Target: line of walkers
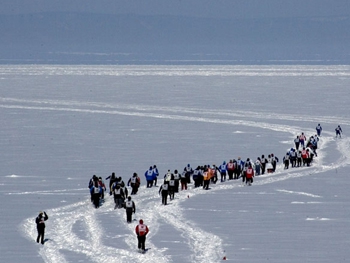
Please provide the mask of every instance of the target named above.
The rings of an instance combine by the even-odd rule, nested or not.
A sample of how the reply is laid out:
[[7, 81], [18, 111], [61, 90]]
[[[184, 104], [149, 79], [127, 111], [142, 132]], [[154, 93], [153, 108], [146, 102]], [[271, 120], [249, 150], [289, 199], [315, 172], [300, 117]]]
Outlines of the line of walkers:
[[[242, 177], [242, 182], [250, 186], [253, 182], [253, 177], [267, 173], [274, 173], [279, 159], [272, 153], [266, 156], [262, 155], [253, 161], [248, 157], [245, 162], [240, 157], [227, 161], [223, 161], [220, 166], [212, 165], [206, 165], [198, 166], [194, 170], [189, 163], [180, 174], [177, 169], [172, 172], [168, 170], [160, 187], [158, 192], [162, 197], [162, 204], [167, 206], [167, 198], [174, 199], [175, 193], [179, 193], [179, 188], [186, 191], [192, 177], [195, 188], [202, 187], [206, 190], [210, 189], [209, 187], [210, 183], [216, 184], [220, 177], [220, 182], [224, 182], [227, 180], [236, 180]], [[285, 156], [283, 157], [284, 169], [288, 169], [290, 164], [293, 167], [310, 166], [313, 159], [317, 155], [316, 151], [318, 147], [319, 137], [323, 128], [319, 124], [316, 128], [317, 134], [307, 139], [304, 133], [299, 134], [294, 141], [295, 147], [288, 150]], [[132, 214], [136, 212], [136, 207], [134, 202], [128, 194], [127, 186], [132, 188], [131, 195], [137, 194], [141, 181], [136, 172], [132, 176], [128, 181], [126, 186], [121, 177], [116, 177], [113, 173], [105, 179], [109, 181], [109, 195], [113, 194], [115, 205], [115, 209], [125, 207], [127, 223], [132, 223]], [[94, 175], [89, 182], [89, 187], [91, 195], [91, 200], [96, 209], [100, 206], [100, 202], [104, 200], [104, 193], [107, 189], [101, 177]], [[143, 220], [141, 218], [135, 229], [138, 241], [138, 250], [144, 254], [147, 250], [145, 247], [146, 236], [149, 231], [147, 225], [143, 224]], [[153, 165], [144, 173], [147, 184], [147, 189], [157, 185], [157, 180], [159, 173], [157, 166]], [[340, 137], [342, 132], [339, 125], [336, 130], [336, 137]]]
[[[192, 177], [194, 184], [194, 188], [202, 187], [203, 189], [208, 190], [210, 184], [215, 184], [219, 181], [224, 182], [227, 180], [235, 180], [242, 178], [243, 183], [250, 186], [253, 182], [254, 176], [258, 176], [267, 173], [271, 173], [275, 172], [279, 158], [272, 153], [265, 156], [257, 157], [255, 161], [248, 157], [244, 162], [240, 156], [236, 159], [231, 159], [227, 162], [223, 161], [221, 165], [200, 165], [193, 169], [189, 163], [184, 167], [183, 171], [174, 170], [174, 172], [168, 170], [158, 191], [162, 198], [162, 204], [166, 205], [168, 196], [171, 201], [179, 190], [187, 190]], [[297, 136], [294, 142], [295, 147], [289, 149], [283, 158], [284, 169], [288, 169], [290, 165], [293, 167], [310, 166], [313, 159], [317, 155], [316, 151], [318, 147], [319, 138], [322, 129], [319, 124], [316, 128], [317, 134], [308, 139], [303, 132]], [[128, 197], [128, 188], [125, 186], [130, 186], [132, 190], [131, 195], [137, 194], [141, 181], [137, 173], [134, 173], [126, 185], [121, 177], [117, 177], [113, 173], [105, 179], [109, 181], [109, 194], [114, 196], [115, 209], [125, 207], [125, 201]], [[89, 184], [91, 200], [97, 209], [100, 205], [100, 201], [104, 201], [104, 193], [107, 189], [101, 177], [94, 175]], [[159, 172], [156, 165], [151, 165], [144, 173], [147, 189], [157, 185], [157, 180], [159, 176]]]
[[[174, 199], [174, 195], [179, 191], [179, 186], [181, 182], [181, 190], [186, 190], [191, 177], [193, 178], [195, 188], [201, 187], [208, 191], [210, 183], [216, 184], [220, 177], [220, 182], [224, 182], [227, 180], [236, 180], [242, 177], [242, 182], [249, 186], [254, 182], [252, 177], [275, 172], [279, 158], [272, 153], [266, 156], [264, 155], [258, 156], [254, 162], [248, 157], [245, 162], [239, 157], [237, 159], [231, 159], [227, 164], [225, 160], [220, 166], [212, 165], [206, 165], [198, 166], [194, 169], [192, 169], [189, 163], [180, 174], [176, 169], [172, 174], [169, 169], [164, 178], [164, 182], [159, 189], [159, 193], [162, 197], [162, 204], [166, 205], [168, 195], [170, 200]], [[289, 150], [283, 158], [284, 168], [289, 169], [289, 162], [292, 167], [310, 166], [316, 153], [320, 134], [322, 130], [319, 125], [316, 129], [318, 134], [307, 139], [303, 132], [302, 134], [297, 136], [298, 142], [294, 141], [296, 147]], [[299, 145], [303, 145], [299, 151]], [[149, 170], [150, 172], [152, 167], [151, 166]]]

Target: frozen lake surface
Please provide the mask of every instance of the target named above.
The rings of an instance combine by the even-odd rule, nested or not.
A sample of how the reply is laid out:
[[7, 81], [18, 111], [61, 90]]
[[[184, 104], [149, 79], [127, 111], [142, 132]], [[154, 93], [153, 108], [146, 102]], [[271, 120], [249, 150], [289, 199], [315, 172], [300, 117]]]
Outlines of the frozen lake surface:
[[[228, 261], [245, 262], [347, 262], [350, 256], [349, 247], [350, 222], [348, 169], [350, 164], [350, 140], [347, 136], [350, 120], [350, 66], [105, 66], [8, 65], [0, 66], [1, 156], [0, 192], [2, 196], [1, 208], [3, 215], [0, 221], [1, 230], [0, 251], [4, 262], [138, 262], [219, 262], [225, 256]], [[240, 181], [218, 182], [208, 191], [193, 188], [192, 183], [187, 191], [181, 191], [168, 206], [162, 206], [157, 188], [146, 189], [144, 173], [150, 165], [157, 164], [161, 179], [168, 169], [181, 171], [189, 162], [192, 167], [207, 164], [218, 164], [238, 157], [255, 159], [259, 156], [273, 153], [280, 158], [276, 173], [255, 177], [253, 187], [244, 187]], [[87, 186], [93, 173], [104, 178], [114, 172], [126, 182], [137, 171], [143, 183], [134, 199], [136, 207], [135, 219], [143, 219], [150, 229], [146, 244], [147, 254], [136, 253], [137, 241], [133, 231], [137, 223], [127, 224], [124, 210], [115, 210], [112, 198], [108, 195], [104, 204], [97, 210], [92, 207]], [[311, 167], [283, 169], [282, 158], [293, 145], [293, 139], [303, 131], [308, 137], [315, 134], [315, 127], [319, 122], [323, 128], [317, 156]], [[45, 245], [37, 244], [34, 219], [42, 209], [48, 213]], [[344, 133], [342, 139], [336, 139], [334, 129], [341, 124]]]

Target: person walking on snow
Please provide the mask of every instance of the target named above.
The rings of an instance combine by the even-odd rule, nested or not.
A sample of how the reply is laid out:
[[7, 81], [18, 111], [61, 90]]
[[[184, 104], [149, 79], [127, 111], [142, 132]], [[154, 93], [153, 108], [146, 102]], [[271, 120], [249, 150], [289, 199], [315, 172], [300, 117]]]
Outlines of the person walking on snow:
[[122, 204], [123, 204], [125, 199], [125, 195], [122, 187], [118, 184], [114, 184], [112, 187], [112, 190], [114, 195], [114, 199], [115, 205], [114, 209], [118, 208], [122, 208]]
[[208, 169], [205, 165], [203, 176], [203, 189], [207, 190], [209, 189], [210, 179], [210, 172], [209, 174]]
[[164, 180], [164, 183], [160, 186], [159, 190], [159, 194], [161, 194], [162, 198], [162, 203], [163, 205], [167, 205], [167, 199], [169, 186], [168, 182]]
[[98, 177], [95, 175], [93, 175], [93, 176], [89, 181], [88, 187], [89, 189], [93, 186], [95, 181], [98, 181]]
[[302, 165], [302, 153], [300, 149], [299, 152], [298, 150], [296, 155], [297, 157], [297, 167], [301, 167]]
[[201, 186], [203, 181], [203, 177], [202, 175], [200, 166], [199, 166], [194, 170], [193, 175], [194, 187], [196, 188]]
[[190, 164], [187, 164], [187, 165], [184, 169], [185, 174], [187, 182], [187, 184], [190, 184], [191, 182], [191, 177], [193, 173], [193, 170]]
[[153, 167], [153, 178], [154, 186], [157, 186], [157, 177], [159, 176], [159, 172], [157, 167], [155, 164]]
[[101, 200], [104, 201], [104, 194], [106, 190], [106, 188], [105, 184], [102, 179], [102, 177], [99, 177], [99, 182], [98, 180], [99, 185], [101, 188], [102, 189]]
[[284, 165], [284, 169], [288, 169], [289, 168], [290, 158], [290, 154], [288, 151], [285, 156], [283, 158]]
[[294, 148], [291, 148], [290, 153], [289, 151], [290, 162], [292, 167], [295, 167], [296, 166], [297, 158], [297, 154]]
[[174, 172], [173, 176], [174, 175], [175, 184], [174, 188], [174, 192], [177, 193], [179, 192], [180, 178], [180, 173], [179, 175], [178, 170], [175, 169]]
[[244, 167], [244, 163], [241, 159], [241, 157], [238, 157], [238, 158], [235, 165], [234, 179], [239, 179], [239, 178], [241, 175], [241, 173]]
[[140, 223], [136, 226], [135, 231], [137, 236], [138, 242], [138, 247], [139, 251], [145, 252], [145, 245], [146, 237], [149, 231], [148, 226], [144, 224], [142, 219], [140, 219], [139, 222]]
[[222, 161], [224, 162], [219, 166], [220, 173], [220, 177], [222, 178], [220, 178], [221, 182], [222, 182], [226, 181], [227, 167], [226, 161]]
[[123, 190], [124, 194], [124, 198], [125, 200], [128, 196], [128, 190], [123, 180], [122, 181], [122, 177], [118, 177], [117, 180], [117, 181], [120, 185]]
[[109, 178], [109, 186], [110, 196], [112, 193], [112, 186], [116, 180], [116, 177], [114, 171], [112, 174], [105, 178], [105, 180], [108, 180]]
[[268, 162], [268, 161], [265, 156], [264, 153], [261, 157], [260, 161], [261, 163], [261, 172], [262, 176], [264, 174], [266, 169], [266, 165]]
[[164, 179], [167, 183], [168, 182], [171, 180], [171, 176], [172, 174], [170, 170], [168, 169], [167, 173], [164, 175]]
[[147, 188], [151, 188], [153, 185], [154, 175], [154, 171], [152, 166], [150, 166], [150, 167], [145, 173], [145, 175], [147, 183]]
[[295, 149], [298, 151], [299, 150], [300, 140], [298, 135], [294, 140], [295, 145]]
[[188, 180], [186, 175], [186, 171], [184, 170], [180, 176], [181, 188], [181, 190], [187, 190], [187, 186]]
[[338, 138], [338, 134], [340, 139], [341, 137], [342, 130], [339, 124], [338, 126], [335, 130], [336, 134], [336, 138]]
[[100, 186], [98, 181], [95, 181], [94, 184], [95, 185], [90, 188], [91, 199], [96, 209], [97, 208], [100, 206], [100, 200], [102, 193], [102, 187]]
[[318, 136], [321, 136], [322, 128], [320, 124], [319, 123], [316, 127], [316, 131]]
[[38, 216], [36, 218], [35, 223], [36, 221], [38, 235], [36, 240], [38, 244], [40, 240], [41, 238], [41, 244], [44, 244], [45, 238], [44, 240], [45, 228], [45, 221], [48, 220], [48, 216], [45, 211], [44, 212], [40, 212]]
[[260, 157], [257, 157], [256, 161], [255, 162], [255, 173], [256, 175], [260, 175], [261, 171], [261, 161]]
[[305, 145], [306, 137], [304, 133], [302, 132], [300, 136], [299, 135], [299, 139], [301, 147], [304, 147]]
[[131, 194], [132, 195], [133, 195], [137, 194], [139, 186], [140, 186], [140, 179], [137, 174], [138, 173], [133, 173], [133, 175], [129, 180], [127, 184], [129, 187], [130, 185], [132, 189]]
[[254, 170], [251, 164], [251, 163], [248, 163], [248, 166], [245, 173], [246, 183], [246, 184], [250, 186], [253, 182], [254, 172]]
[[309, 157], [309, 153], [304, 146], [303, 149], [302, 148], [301, 154], [303, 165], [304, 166], [308, 164], [307, 161]]
[[124, 204], [124, 208], [126, 209], [126, 213], [127, 223], [131, 223], [132, 221], [132, 213], [134, 213], [135, 215], [136, 210], [135, 203], [131, 200], [131, 196], [130, 195], [127, 199], [127, 200]]
[[215, 184], [216, 184], [216, 183], [218, 180], [218, 172], [220, 175], [220, 172], [219, 172], [217, 167], [214, 163], [211, 169], [211, 182]]
[[228, 180], [233, 180], [233, 175], [235, 170], [235, 166], [233, 162], [233, 160], [229, 160], [229, 161], [226, 166], [226, 168], [228, 175]]
[[272, 162], [271, 162], [273, 166], [273, 170], [275, 173], [277, 162], [279, 162], [279, 160], [277, 156], [275, 156], [272, 152], [271, 157]]
[[168, 193], [171, 201], [172, 200], [174, 199], [175, 191], [175, 181], [174, 176], [172, 173], [170, 179], [168, 182], [169, 186], [168, 189]]
[[[92, 175], [94, 176], [90, 179], [88, 186], [89, 190], [91, 190], [91, 189], [95, 184], [95, 182], [98, 182], [98, 177], [96, 175]], [[92, 193], [91, 196], [91, 202], [93, 202], [93, 201], [92, 197], [93, 199]]]

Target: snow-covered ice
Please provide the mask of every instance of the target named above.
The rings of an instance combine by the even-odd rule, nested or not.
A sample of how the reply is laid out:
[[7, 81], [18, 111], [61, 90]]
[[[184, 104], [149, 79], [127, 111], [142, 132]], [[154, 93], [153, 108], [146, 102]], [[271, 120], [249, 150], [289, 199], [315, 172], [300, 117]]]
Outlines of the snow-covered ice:
[[[0, 65], [1, 157], [0, 191], [2, 196], [1, 237], [0, 243], [1, 261], [6, 262], [151, 262], [218, 262], [223, 260], [239, 262], [346, 262], [350, 257], [349, 246], [350, 222], [348, 169], [350, 164], [350, 140], [347, 136], [350, 120], [350, 66], [108, 66]], [[187, 191], [182, 191], [166, 206], [162, 206], [157, 187], [145, 189], [144, 173], [150, 165], [157, 164], [161, 179], [168, 169], [181, 171], [189, 162], [193, 167], [206, 164], [218, 164], [238, 157], [255, 159], [259, 156], [273, 153], [280, 158], [276, 173], [255, 177], [252, 187], [244, 187], [240, 180], [213, 184], [208, 191], [190, 186]], [[87, 186], [93, 173], [104, 178], [114, 172], [126, 182], [135, 171], [141, 176], [142, 186], [134, 199], [136, 206], [135, 222], [126, 224], [125, 210], [115, 210], [112, 198], [107, 194], [105, 203], [97, 210], [92, 207]], [[283, 169], [282, 158], [287, 150], [293, 146], [293, 139], [302, 132], [309, 136], [314, 135], [318, 122], [323, 128], [318, 154], [311, 167]], [[147, 254], [137, 253], [137, 241], [133, 230], [141, 217], [150, 229], [146, 244]], [[46, 243], [42, 245], [35, 242], [36, 234], [35, 218], [42, 209], [47, 212], [49, 219], [46, 224]], [[334, 129], [340, 123], [344, 133], [342, 139], [336, 139]]]

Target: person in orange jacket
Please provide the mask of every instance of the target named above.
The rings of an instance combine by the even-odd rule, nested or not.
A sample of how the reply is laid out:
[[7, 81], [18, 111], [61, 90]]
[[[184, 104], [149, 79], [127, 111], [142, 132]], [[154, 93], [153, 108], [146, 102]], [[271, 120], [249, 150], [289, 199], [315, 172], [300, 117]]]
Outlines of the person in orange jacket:
[[208, 167], [206, 166], [204, 167], [203, 180], [203, 189], [208, 190], [209, 188], [209, 187], [211, 176], [210, 172], [208, 171]]
[[138, 247], [139, 251], [143, 252], [147, 251], [145, 249], [145, 245], [146, 237], [149, 231], [148, 226], [144, 224], [142, 219], [140, 219], [139, 222], [140, 223], [136, 226], [135, 231], [137, 236], [138, 242]]
[[212, 183], [216, 184], [216, 183], [218, 179], [217, 173], [218, 169], [214, 163], [212, 167], [208, 167], [210, 168], [211, 180]]

